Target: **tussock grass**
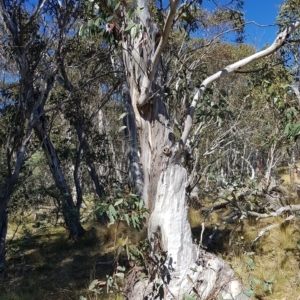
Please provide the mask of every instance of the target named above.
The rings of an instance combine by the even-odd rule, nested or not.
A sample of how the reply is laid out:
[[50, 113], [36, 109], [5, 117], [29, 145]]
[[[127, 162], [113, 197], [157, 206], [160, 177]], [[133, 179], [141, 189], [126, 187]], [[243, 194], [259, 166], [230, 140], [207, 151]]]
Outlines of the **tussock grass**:
[[[122, 244], [127, 236], [133, 243], [137, 243], [146, 236], [133, 231], [122, 223], [117, 226], [101, 226], [95, 225], [87, 229], [85, 236], [76, 244], [67, 239], [67, 235], [64, 228], [58, 227], [32, 233], [25, 238], [19, 237], [9, 243], [8, 263], [6, 273], [0, 275], [0, 300], [74, 299], [78, 300], [81, 294], [90, 300], [99, 299], [110, 299], [108, 295], [103, 295], [96, 298], [94, 294], [88, 292], [88, 286], [94, 278], [105, 279], [106, 275], [112, 274], [114, 268], [110, 265], [97, 265], [97, 262], [110, 261], [113, 257], [113, 251], [117, 246]], [[270, 224], [282, 222], [282, 218], [256, 220], [252, 218], [244, 220], [238, 224], [219, 225], [218, 229], [212, 245], [208, 250], [216, 253], [230, 263], [246, 287], [251, 287], [256, 295], [256, 299], [281, 299], [297, 300], [300, 295], [300, 251], [296, 245], [300, 238], [300, 223], [299, 218], [294, 218], [290, 223], [276, 228], [267, 233], [251, 248], [251, 244], [261, 230]], [[228, 211], [224, 210], [212, 213], [207, 219], [203, 239], [204, 243], [213, 230], [215, 222], [221, 224], [222, 218]], [[194, 237], [199, 240], [201, 229], [200, 225], [204, 218], [203, 214], [199, 211], [190, 209], [189, 216], [193, 230]], [[270, 280], [274, 276], [272, 284], [272, 294], [264, 290], [264, 283]], [[253, 260], [253, 269], [249, 265], [249, 259]]]
[[[101, 265], [97, 262], [107, 262], [112, 260], [115, 249], [127, 239], [133, 244], [137, 244], [146, 237], [146, 233], [139, 233], [127, 227], [125, 223], [110, 226], [100, 225], [92, 221], [88, 225], [85, 236], [76, 244], [69, 240], [64, 228], [60, 227], [40, 228], [32, 228], [33, 222], [29, 216], [24, 225], [18, 227], [18, 217], [14, 222], [10, 222], [8, 243], [7, 266], [5, 273], [0, 274], [0, 300], [39, 300], [43, 299], [58, 300], [78, 300], [81, 295], [90, 300], [106, 300], [115, 299], [110, 295], [96, 296], [88, 291], [89, 284], [94, 279], [104, 279], [114, 271], [111, 264]], [[265, 234], [252, 247], [251, 244], [261, 230], [271, 224], [281, 224], [286, 216], [258, 220], [251, 218], [227, 224], [223, 224], [225, 216], [230, 213], [230, 209], [222, 209], [214, 212], [206, 218], [203, 239], [204, 244], [215, 230], [215, 235], [207, 250], [215, 253], [224, 259], [231, 265], [246, 287], [251, 288], [255, 293], [256, 299], [271, 300], [300, 300], [300, 250], [298, 246], [300, 242], [300, 218], [296, 217], [291, 221], [275, 228]], [[207, 198], [203, 200], [204, 210], [189, 209], [189, 216], [194, 238], [199, 241], [201, 232], [201, 225], [205, 216], [204, 209], [211, 207], [211, 199]], [[286, 179], [288, 188], [289, 177], [286, 169], [281, 172], [281, 176]], [[272, 292], [263, 287], [268, 281]], [[289, 202], [299, 203], [296, 196]]]
[[[219, 226], [212, 245], [208, 250], [214, 252], [225, 260], [231, 265], [246, 287], [252, 289], [255, 293], [257, 299], [269, 300], [274, 299], [283, 300], [281, 299], [300, 300], [300, 250], [297, 245], [300, 240], [300, 218], [296, 217], [291, 221], [275, 228], [264, 234], [252, 247], [251, 244], [261, 230], [272, 224], [282, 224], [284, 217], [257, 220], [252, 218], [235, 223]], [[220, 223], [221, 215], [227, 215], [227, 210], [219, 212], [213, 212], [211, 218], [206, 220], [203, 238], [204, 245], [214, 228], [214, 224]], [[199, 239], [201, 231], [201, 224], [204, 218], [199, 211], [190, 209], [189, 216], [191, 220], [193, 234], [195, 238]], [[272, 281], [271, 286], [272, 293], [265, 288], [268, 281]], [[251, 264], [251, 259], [253, 262], [253, 267]]]
[[[94, 294], [88, 291], [88, 287], [92, 280], [96, 278], [106, 279], [106, 275], [111, 275], [113, 271], [113, 264], [101, 265], [97, 265], [98, 262], [112, 261], [114, 250], [118, 245], [122, 244], [127, 237], [133, 243], [138, 243], [146, 235], [140, 234], [129, 228], [124, 224], [120, 222], [119, 226], [107, 226], [95, 224], [86, 230], [86, 233], [77, 244], [68, 239], [65, 229], [61, 227], [54, 227], [42, 230], [36, 230], [28, 231], [30, 227], [28, 223], [26, 237], [23, 231], [19, 232], [12, 241], [8, 240], [7, 266], [5, 272], [0, 275], [0, 300], [37, 300], [46, 299], [61, 300], [74, 299], [78, 300], [81, 295], [87, 297], [87, 299], [110, 299], [109, 295], [103, 295], [96, 298]], [[10, 228], [9, 235], [15, 228], [14, 224]]]

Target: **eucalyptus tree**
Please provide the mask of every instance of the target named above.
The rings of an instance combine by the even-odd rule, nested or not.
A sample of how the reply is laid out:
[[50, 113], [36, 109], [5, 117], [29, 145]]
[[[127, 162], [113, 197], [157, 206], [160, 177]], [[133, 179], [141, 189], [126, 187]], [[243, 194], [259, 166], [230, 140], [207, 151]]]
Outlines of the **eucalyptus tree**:
[[[55, 150], [50, 140], [45, 113], [45, 106], [54, 86], [59, 63], [65, 51], [65, 37], [72, 33], [72, 27], [81, 9], [81, 3], [68, 1], [63, 3], [59, 1], [4, 1], [0, 2], [2, 46], [1, 58], [7, 80], [5, 87], [6, 92], [1, 95], [7, 99], [5, 106], [14, 113], [9, 123], [10, 127], [6, 137], [6, 170], [5, 179], [1, 182], [0, 205], [0, 266], [4, 266], [5, 252], [5, 242], [8, 218], [7, 207], [11, 195], [20, 175], [21, 169], [34, 132], [39, 139], [43, 150], [47, 157], [51, 173], [60, 191], [62, 201], [63, 213], [66, 223], [71, 235], [75, 238], [83, 232], [79, 219], [78, 210], [74, 204], [67, 183], [61, 170], [58, 158], [55, 154]], [[60, 11], [58, 15], [53, 14], [55, 9]], [[13, 68], [15, 72], [13, 76], [9, 73]], [[14, 87], [14, 98], [12, 94], [12, 87]]]
[[[284, 62], [286, 67], [294, 76], [293, 81], [290, 82], [290, 88], [293, 92], [298, 102], [298, 106], [300, 103], [300, 97], [299, 92], [300, 88], [299, 84], [300, 72], [299, 42], [300, 34], [299, 30], [296, 30], [290, 37], [287, 43], [285, 43], [280, 52], [282, 58], [284, 58]], [[277, 19], [279, 23], [281, 29], [291, 22], [300, 18], [299, 12], [298, 8], [300, 4], [299, 0], [285, 0], [280, 6], [280, 11]], [[296, 138], [299, 134], [299, 122], [294, 122], [291, 120], [287, 126], [286, 130], [292, 137]]]
[[[202, 105], [201, 110], [196, 113], [195, 120], [205, 118], [205, 124], [208, 119], [206, 114], [216, 113], [218, 121], [202, 127], [201, 135], [207, 142], [198, 145], [200, 152], [204, 158], [200, 161], [202, 166], [209, 165], [210, 177], [214, 176], [216, 181], [223, 182], [224, 188], [229, 181], [236, 184], [240, 181], [247, 182], [249, 177], [256, 180], [263, 189], [267, 190], [273, 171], [283, 159], [283, 149], [290, 145], [290, 139], [283, 133], [288, 122], [287, 117], [295, 119], [298, 115], [298, 107], [293, 107], [294, 103], [288, 88], [292, 78], [290, 73], [282, 64], [282, 60], [276, 55], [271, 55], [263, 61], [256, 61], [243, 70], [235, 73], [234, 78], [225, 78], [211, 87], [210, 93], [205, 96], [206, 105]], [[241, 46], [236, 47], [222, 44], [222, 60], [236, 61], [235, 52], [241, 54]], [[248, 50], [244, 47], [242, 53], [246, 56], [247, 52], [254, 53], [254, 49], [248, 46]], [[212, 56], [221, 60], [217, 52]], [[228, 52], [230, 46], [232, 53]]]
[[[74, 167], [73, 177], [78, 199], [82, 197], [82, 190], [79, 178], [80, 169], [84, 160], [86, 166], [97, 197], [103, 196], [104, 190], [103, 181], [99, 180], [105, 178], [104, 164], [108, 154], [108, 145], [107, 140], [110, 139], [111, 127], [107, 128], [102, 128], [104, 105], [111, 100], [121, 81], [113, 82], [114, 79], [108, 52], [105, 46], [101, 45], [101, 40], [90, 41], [79, 39], [78, 36], [68, 38], [66, 55], [62, 60], [59, 66], [59, 71], [58, 78], [61, 86], [57, 88], [56, 94], [53, 98], [53, 103], [58, 103], [58, 109], [62, 114], [67, 127], [68, 131], [76, 133], [76, 139], [72, 139], [73, 143], [78, 145], [75, 158], [69, 158]], [[63, 105], [59, 105], [61, 96], [69, 100]], [[110, 84], [111, 88], [104, 88]]]
[[[215, 297], [236, 299], [242, 292], [242, 288], [239, 282], [235, 279], [232, 271], [219, 259], [203, 252], [193, 244], [190, 226], [187, 217], [187, 204], [185, 198], [185, 190], [188, 184], [186, 169], [180, 165], [180, 161], [193, 127], [193, 121], [197, 104], [201, 101], [208, 86], [218, 79], [226, 76], [236, 71], [255, 60], [266, 57], [280, 48], [289, 37], [300, 25], [299, 21], [292, 23], [277, 36], [273, 44], [264, 50], [257, 52], [226, 67], [203, 80], [189, 102], [185, 114], [185, 119], [181, 137], [176, 140], [165, 102], [166, 80], [167, 76], [164, 71], [168, 68], [163, 63], [164, 51], [173, 32], [182, 24], [188, 30], [190, 24], [199, 30], [199, 16], [201, 2], [190, 1], [182, 3], [178, 0], [170, 1], [165, 11], [163, 7], [157, 7], [155, 3], [141, 0], [132, 2], [116, 1], [94, 1], [89, 3], [96, 15], [89, 23], [91, 32], [101, 24], [106, 24], [106, 36], [120, 46], [114, 55], [120, 58], [120, 64], [126, 75], [128, 87], [128, 92], [127, 96], [132, 106], [135, 118], [135, 124], [139, 134], [140, 154], [140, 159], [143, 175], [143, 187], [142, 198], [150, 213], [148, 220], [148, 237], [151, 248], [151, 255], [160, 267], [156, 268], [157, 272], [148, 276], [152, 278], [161, 278], [160, 282], [148, 281], [149, 285], [145, 288], [143, 283], [137, 284], [129, 299], [154, 298], [156, 284], [164, 286], [164, 295], [165, 299], [179, 298], [188, 293], [195, 293], [202, 298]], [[235, 15], [230, 17], [233, 23], [242, 16], [237, 9], [230, 9]], [[157, 260], [159, 253], [165, 255], [163, 263]], [[86, 27], [82, 27], [80, 33], [86, 32]], [[189, 23], [184, 22], [188, 19]]]

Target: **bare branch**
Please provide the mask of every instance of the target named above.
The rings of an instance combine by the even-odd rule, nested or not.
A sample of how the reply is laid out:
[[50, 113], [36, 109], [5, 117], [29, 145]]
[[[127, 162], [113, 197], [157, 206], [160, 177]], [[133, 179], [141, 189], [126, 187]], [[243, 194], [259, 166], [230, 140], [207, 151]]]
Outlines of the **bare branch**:
[[261, 218], [278, 217], [279, 216], [284, 212], [289, 211], [299, 211], [300, 209], [300, 205], [287, 205], [289, 206], [285, 206], [278, 209], [274, 212], [266, 213], [258, 213], [253, 211], [249, 211], [246, 213], [250, 216], [254, 216], [258, 218], [258, 219]]
[[290, 25], [285, 30], [278, 34], [275, 40], [271, 46], [265, 49], [247, 57], [224, 68], [223, 70], [219, 71], [205, 79], [196, 93], [191, 104], [188, 115], [185, 122], [185, 127], [179, 143], [179, 148], [177, 154], [177, 159], [181, 154], [184, 146], [187, 140], [193, 124], [193, 118], [198, 101], [202, 98], [205, 91], [208, 86], [213, 82], [222, 77], [224, 77], [232, 73], [246, 65], [261, 58], [268, 56], [273, 53], [282, 46], [285, 42], [288, 36], [300, 27], [300, 19]]
[[149, 95], [152, 83], [156, 70], [157, 65], [160, 59], [161, 54], [165, 47], [169, 38], [171, 29], [172, 29], [173, 21], [176, 13], [176, 9], [178, 5], [179, 1], [180, 0], [170, 0], [170, 10], [165, 23], [163, 31], [162, 36], [154, 54], [154, 56], [152, 60], [153, 62], [150, 70], [149, 75], [145, 74], [142, 84], [141, 89], [141, 93], [137, 103], [138, 106], [142, 106], [146, 104], [149, 98]]
[[33, 22], [33, 21], [38, 15], [45, 4], [46, 0], [39, 0], [37, 5], [34, 11], [31, 16], [26, 25], [27, 25]]
[[253, 241], [251, 244], [252, 247], [266, 232], [267, 232], [279, 226], [284, 223], [293, 219], [295, 217], [292, 215], [288, 217], [280, 224], [273, 224], [268, 226], [260, 231], [258, 235]]
[[18, 34], [18, 26], [16, 21], [15, 18], [10, 16], [6, 7], [5, 2], [4, 0], [0, 0], [0, 12], [2, 16], [4, 22], [12, 36], [16, 45], [18, 44], [19, 37]]

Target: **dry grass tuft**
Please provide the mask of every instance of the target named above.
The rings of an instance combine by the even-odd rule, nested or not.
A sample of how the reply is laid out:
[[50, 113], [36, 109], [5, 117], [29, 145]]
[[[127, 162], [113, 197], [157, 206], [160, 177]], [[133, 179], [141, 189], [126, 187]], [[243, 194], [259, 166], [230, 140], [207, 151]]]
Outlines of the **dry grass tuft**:
[[[233, 268], [248, 289], [252, 289], [255, 293], [257, 299], [265, 299], [263, 300], [276, 299], [280, 300], [285, 297], [290, 300], [297, 300], [300, 295], [300, 250], [297, 245], [300, 241], [300, 220], [298, 217], [293, 219], [290, 223], [279, 226], [264, 234], [256, 244], [252, 248], [251, 244], [261, 230], [271, 224], [277, 223], [281, 224], [284, 218], [273, 218], [258, 220], [252, 219], [244, 220], [238, 224], [228, 224], [223, 226], [219, 226], [212, 245], [208, 250], [216, 253], [228, 262]], [[194, 237], [199, 240], [201, 229], [200, 225], [203, 220], [200, 213], [191, 209], [190, 214]], [[204, 244], [214, 229], [215, 222], [220, 220], [220, 215], [215, 211], [210, 219], [205, 223]]]
[[[24, 232], [17, 233], [13, 241], [8, 240], [7, 244], [9, 249], [7, 256], [8, 263], [5, 273], [0, 274], [0, 300], [38, 300], [42, 299], [65, 300], [75, 299], [78, 300], [81, 295], [87, 297], [88, 300], [92, 299], [96, 299], [93, 293], [88, 292], [88, 287], [91, 281], [96, 278], [105, 279], [107, 275], [111, 275], [113, 271], [113, 264], [101, 265], [97, 265], [98, 262], [112, 261], [115, 247], [124, 242], [127, 236], [132, 243], [138, 243], [144, 236], [138, 233], [121, 223], [119, 226], [102, 226], [95, 224], [89, 228], [79, 242], [75, 244], [67, 238], [67, 234], [64, 228], [60, 227], [54, 227], [42, 230], [35, 230], [29, 231], [30, 226], [27, 226], [26, 235], [24, 239]], [[97, 298], [99, 300], [109, 300], [108, 294]], [[12, 236], [12, 232], [10, 227], [10, 236]], [[13, 231], [17, 226], [13, 225]]]

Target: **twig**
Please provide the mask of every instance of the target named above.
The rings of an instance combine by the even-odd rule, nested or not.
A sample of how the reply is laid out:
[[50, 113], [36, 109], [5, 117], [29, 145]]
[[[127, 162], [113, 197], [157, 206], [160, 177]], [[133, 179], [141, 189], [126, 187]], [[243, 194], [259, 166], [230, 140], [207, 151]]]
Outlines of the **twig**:
[[260, 231], [258, 235], [253, 241], [251, 244], [252, 247], [266, 232], [267, 232], [279, 226], [284, 223], [293, 219], [294, 217], [294, 215], [292, 215], [288, 217], [280, 224], [273, 224], [268, 226]]
[[203, 234], [205, 229], [205, 223], [203, 222], [202, 221], [201, 226], [202, 230], [201, 228], [200, 240], [199, 247], [201, 247], [203, 238]]
[[297, 205], [291, 205], [282, 207], [278, 209], [274, 212], [268, 213], [259, 213], [252, 211], [247, 211], [247, 215], [252, 216], [256, 216], [258, 220], [259, 219], [262, 218], [277, 217], [283, 213], [283, 212], [290, 211], [296, 211], [300, 210], [300, 206], [299, 204]]

